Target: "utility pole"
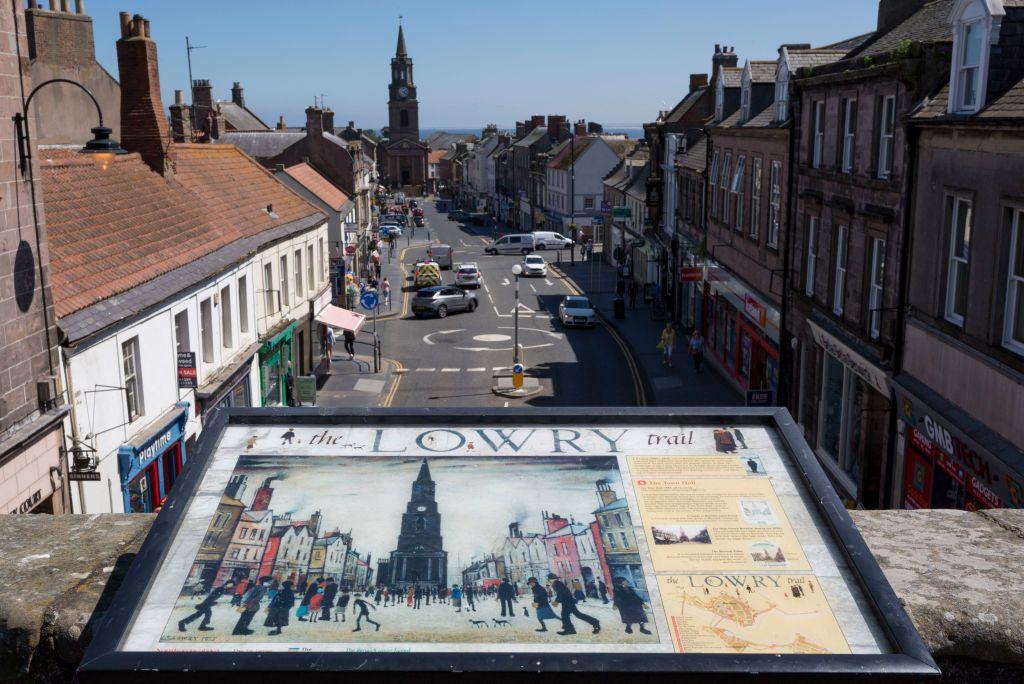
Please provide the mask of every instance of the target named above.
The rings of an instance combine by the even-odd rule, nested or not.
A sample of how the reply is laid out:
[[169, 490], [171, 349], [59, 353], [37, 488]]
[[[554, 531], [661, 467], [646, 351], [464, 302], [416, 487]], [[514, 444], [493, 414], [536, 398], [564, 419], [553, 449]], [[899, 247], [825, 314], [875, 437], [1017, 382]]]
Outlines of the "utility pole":
[[196, 125], [193, 95], [193, 80], [191, 58], [191, 54], [193, 50], [202, 49], [207, 46], [200, 46], [192, 45], [188, 36], [186, 36], [186, 47], [188, 68], [189, 86], [190, 118], [190, 123], [193, 136], [195, 135]]
[[575, 265], [575, 254], [577, 238], [577, 228], [575, 220], [575, 175], [574, 171], [575, 161], [575, 123], [570, 126], [570, 196], [570, 217], [571, 239], [570, 250], [571, 264]]

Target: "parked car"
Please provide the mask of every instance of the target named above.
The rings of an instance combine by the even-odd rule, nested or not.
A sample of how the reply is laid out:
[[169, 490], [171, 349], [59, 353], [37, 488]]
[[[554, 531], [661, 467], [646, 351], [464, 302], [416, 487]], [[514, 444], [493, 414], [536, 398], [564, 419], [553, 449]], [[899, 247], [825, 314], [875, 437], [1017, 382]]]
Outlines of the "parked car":
[[411, 310], [418, 319], [429, 314], [434, 314], [443, 319], [450, 313], [461, 311], [473, 312], [477, 307], [477, 300], [475, 295], [457, 287], [451, 286], [433, 286], [418, 290], [411, 303]]
[[543, 277], [547, 275], [547, 264], [543, 257], [534, 253], [525, 257], [522, 264], [523, 271], [522, 275], [528, 277], [532, 276]]
[[578, 326], [595, 327], [597, 318], [596, 313], [591, 303], [587, 297], [579, 296], [566, 296], [559, 305], [559, 319], [563, 326]]
[[471, 287], [480, 288], [482, 281], [482, 275], [476, 263], [464, 263], [456, 265], [455, 272], [455, 284], [461, 287]]
[[434, 262], [430, 261], [424, 261], [416, 265], [414, 273], [414, 285], [418, 287], [438, 286], [442, 283], [440, 267]]
[[535, 245], [535, 249], [539, 250], [550, 249], [565, 249], [569, 247], [573, 244], [572, 240], [556, 232], [546, 231], [536, 231], [532, 233]]
[[395, 237], [399, 237], [403, 234], [402, 227], [396, 224], [382, 224], [378, 226], [378, 232], [381, 237], [387, 237], [390, 235], [394, 235]]
[[418, 227], [423, 227], [425, 224], [424, 219], [422, 215], [418, 216], [415, 216], [413, 221], [415, 226]]
[[528, 234], [509, 234], [501, 237], [492, 242], [484, 251], [490, 254], [521, 254], [526, 255], [533, 251], [534, 247], [533, 235]]
[[448, 213], [448, 217], [450, 220], [457, 221], [465, 221], [469, 219], [469, 215], [466, 211], [460, 210], [454, 210]]
[[381, 223], [396, 223], [404, 227], [408, 225], [408, 217], [401, 213], [391, 213], [382, 215], [379, 221]]
[[443, 269], [451, 269], [453, 264], [453, 249], [450, 245], [442, 244], [430, 245], [427, 252], [431, 259], [437, 263]]

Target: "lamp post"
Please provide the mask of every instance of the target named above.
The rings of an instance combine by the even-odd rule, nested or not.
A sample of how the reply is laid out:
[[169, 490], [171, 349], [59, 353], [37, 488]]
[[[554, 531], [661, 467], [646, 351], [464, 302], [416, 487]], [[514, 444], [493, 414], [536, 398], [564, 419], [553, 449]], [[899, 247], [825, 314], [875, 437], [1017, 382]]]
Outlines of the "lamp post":
[[575, 253], [577, 238], [577, 226], [575, 220], [575, 133], [575, 124], [569, 126], [570, 138], [570, 220], [571, 238], [570, 250], [571, 264], [575, 265]]
[[523, 269], [521, 264], [515, 264], [512, 268], [512, 272], [515, 278], [515, 298], [514, 321], [514, 341], [513, 364], [520, 364], [520, 357], [518, 337], [519, 287], [519, 280]]

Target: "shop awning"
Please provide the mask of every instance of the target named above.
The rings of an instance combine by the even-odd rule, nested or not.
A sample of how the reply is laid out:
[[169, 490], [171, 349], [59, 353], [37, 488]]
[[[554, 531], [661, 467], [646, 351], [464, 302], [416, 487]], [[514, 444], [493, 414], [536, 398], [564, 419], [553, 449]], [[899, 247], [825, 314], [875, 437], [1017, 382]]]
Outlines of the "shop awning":
[[366, 319], [365, 315], [354, 312], [332, 305], [328, 305], [316, 316], [315, 320], [330, 327], [344, 330], [348, 330], [354, 333], [358, 332]]

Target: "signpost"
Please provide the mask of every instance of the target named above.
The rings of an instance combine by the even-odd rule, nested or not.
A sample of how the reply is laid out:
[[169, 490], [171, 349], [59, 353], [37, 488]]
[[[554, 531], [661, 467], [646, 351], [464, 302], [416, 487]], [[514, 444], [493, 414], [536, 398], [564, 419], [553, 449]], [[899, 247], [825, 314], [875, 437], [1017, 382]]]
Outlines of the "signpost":
[[177, 353], [177, 367], [178, 389], [192, 389], [197, 388], [197, 379], [196, 356], [195, 352], [178, 352]]
[[524, 382], [524, 368], [522, 363], [515, 363], [512, 368], [512, 381], [514, 389], [522, 389]]
[[366, 310], [374, 312], [372, 318], [373, 326], [372, 330], [373, 338], [373, 348], [374, 374], [380, 371], [380, 361], [379, 357], [380, 351], [379, 339], [377, 333], [376, 327], [377, 313], [379, 306], [379, 299], [376, 290], [369, 290], [360, 295], [360, 306]]
[[[280, 679], [358, 671], [360, 679], [407, 678], [411, 672], [471, 672], [496, 679], [551, 673], [611, 679], [615, 676], [789, 682], [801, 679], [916, 681], [938, 677], [937, 667], [807, 443], [784, 408], [708, 410], [575, 408], [474, 411], [335, 409], [319, 408], [219, 410], [208, 424], [106, 612], [99, 618], [77, 676], [83, 682], [147, 681], [183, 675], [234, 680], [270, 671]], [[333, 577], [352, 598], [347, 621], [307, 622], [273, 612], [268, 588], [319, 576]], [[581, 603], [572, 617], [577, 633], [555, 635], [559, 621], [531, 610], [530, 576], [560, 595], [603, 585], [614, 588], [617, 608], [597, 600]], [[384, 590], [455, 587], [478, 590], [469, 615], [442, 600], [416, 608], [374, 606], [373, 595]], [[285, 529], [290, 538], [249, 536], [245, 546], [261, 560], [245, 563], [232, 542], [209, 543], [225, 512], [252, 516], [252, 528]], [[571, 543], [600, 550], [589, 559], [525, 558], [502, 551], [530, 539], [560, 550], [565, 533]], [[209, 622], [192, 619], [200, 593], [243, 578], [249, 585], [245, 606], [233, 606], [228, 595], [207, 600]], [[523, 588], [517, 606], [534, 614], [501, 617], [497, 602], [483, 595], [506, 577]], [[629, 614], [644, 630], [624, 631], [618, 598], [630, 596]], [[318, 565], [286, 544], [327, 548]], [[537, 619], [548, 619], [548, 630], [538, 630]], [[333, 560], [335, 543], [343, 560]]]

